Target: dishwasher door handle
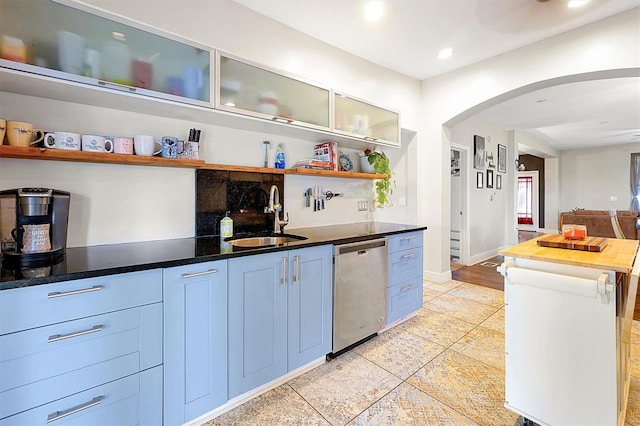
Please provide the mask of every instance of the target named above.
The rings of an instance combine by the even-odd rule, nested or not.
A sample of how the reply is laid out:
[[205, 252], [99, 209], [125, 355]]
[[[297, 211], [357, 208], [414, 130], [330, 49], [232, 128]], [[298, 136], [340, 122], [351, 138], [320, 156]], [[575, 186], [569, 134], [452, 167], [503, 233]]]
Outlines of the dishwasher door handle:
[[357, 255], [360, 256], [364, 256], [368, 254], [369, 254], [369, 250], [361, 250], [357, 252]]

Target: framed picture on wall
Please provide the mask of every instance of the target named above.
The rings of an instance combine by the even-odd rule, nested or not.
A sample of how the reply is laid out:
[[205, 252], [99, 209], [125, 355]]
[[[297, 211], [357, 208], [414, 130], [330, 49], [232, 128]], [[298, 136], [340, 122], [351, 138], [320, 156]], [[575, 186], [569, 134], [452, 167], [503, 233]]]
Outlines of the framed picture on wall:
[[486, 157], [485, 154], [485, 138], [477, 135], [474, 135], [474, 168], [484, 170]]
[[486, 187], [489, 188], [493, 188], [493, 170], [491, 169], [487, 169], [486, 174], [487, 172], [487, 178]]
[[484, 187], [483, 182], [484, 184], [484, 173], [482, 172], [477, 172], [476, 188], [480, 189]]
[[502, 189], [502, 176], [501, 174], [497, 174], [496, 177], [496, 189]]
[[497, 171], [501, 173], [506, 173], [507, 152], [506, 147], [506, 146], [498, 144], [498, 166]]

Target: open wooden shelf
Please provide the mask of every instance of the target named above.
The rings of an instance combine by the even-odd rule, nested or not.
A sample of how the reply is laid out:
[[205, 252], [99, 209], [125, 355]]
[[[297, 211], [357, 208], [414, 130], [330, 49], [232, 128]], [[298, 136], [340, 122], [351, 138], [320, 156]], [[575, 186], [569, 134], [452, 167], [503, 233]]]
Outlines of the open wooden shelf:
[[213, 170], [261, 173], [307, 175], [311, 176], [362, 179], [384, 179], [386, 175], [367, 173], [300, 168], [282, 169], [247, 166], [216, 164], [206, 163], [202, 160], [173, 159], [153, 156], [142, 156], [122, 154], [78, 151], [40, 148], [30, 148], [5, 145], [0, 145], [0, 158], [8, 158], [62, 161], [100, 163], [130, 165], [189, 168], [199, 168]]

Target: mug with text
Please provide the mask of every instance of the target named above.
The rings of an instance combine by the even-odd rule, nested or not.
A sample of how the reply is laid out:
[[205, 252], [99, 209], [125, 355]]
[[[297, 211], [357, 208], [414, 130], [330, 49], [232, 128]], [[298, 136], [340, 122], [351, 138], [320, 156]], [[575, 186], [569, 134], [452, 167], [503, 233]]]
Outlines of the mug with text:
[[[150, 135], [135, 135], [134, 138], [134, 147], [136, 155], [147, 156], [151, 156], [159, 154], [162, 152], [162, 143], [155, 141], [154, 137]], [[158, 147], [158, 149], [155, 148]]]
[[133, 138], [121, 137], [114, 137], [113, 140], [113, 152], [120, 154], [133, 154]]
[[[28, 147], [43, 140], [44, 136], [44, 132], [39, 129], [34, 129], [31, 123], [15, 121], [7, 121], [6, 129], [6, 133], [9, 145], [15, 146]], [[38, 134], [37, 138], [34, 138], [34, 134]]]
[[104, 152], [109, 153], [113, 152], [113, 143], [110, 139], [103, 136], [93, 135], [82, 135], [82, 151], [93, 152]]
[[81, 135], [77, 133], [65, 132], [54, 132], [52, 133], [47, 133], [44, 137], [44, 146], [47, 148], [52, 148], [66, 150], [75, 150], [79, 151], [81, 148]]

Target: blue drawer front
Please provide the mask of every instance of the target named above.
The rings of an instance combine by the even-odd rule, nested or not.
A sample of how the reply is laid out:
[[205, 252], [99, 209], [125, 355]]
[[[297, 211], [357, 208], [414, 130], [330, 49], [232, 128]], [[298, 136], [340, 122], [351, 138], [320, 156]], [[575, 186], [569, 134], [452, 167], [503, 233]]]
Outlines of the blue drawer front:
[[56, 323], [143, 305], [162, 301], [162, 270], [146, 271], [64, 282], [2, 291], [0, 299], [0, 335]]
[[414, 312], [423, 306], [423, 285], [421, 277], [417, 277], [388, 288], [387, 315], [387, 326], [401, 318]]
[[423, 272], [422, 269], [423, 260], [421, 247], [411, 249], [389, 254], [388, 271], [388, 285], [389, 287], [415, 277], [422, 277]]
[[[122, 425], [162, 425], [162, 374], [160, 366], [151, 369], [78, 393], [57, 401], [0, 420], [0, 426], [9, 425], [15, 426], [26, 425], [31, 426], [46, 425], [48, 420], [57, 425]], [[58, 420], [50, 420], [57, 416]]]
[[387, 237], [388, 241], [388, 252], [391, 253], [423, 246], [423, 240], [422, 231], [398, 234]]

